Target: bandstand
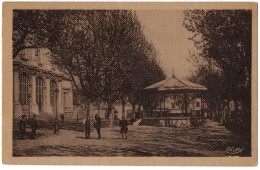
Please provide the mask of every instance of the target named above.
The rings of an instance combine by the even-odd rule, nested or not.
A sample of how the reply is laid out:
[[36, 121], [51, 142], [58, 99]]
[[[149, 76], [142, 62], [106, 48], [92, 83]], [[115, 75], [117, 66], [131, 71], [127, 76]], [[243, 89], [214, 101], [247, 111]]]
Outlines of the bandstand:
[[[205, 105], [204, 94], [207, 88], [201, 85], [188, 81], [178, 78], [173, 74], [171, 77], [159, 82], [147, 87], [143, 91], [147, 94], [159, 94], [162, 98], [159, 105], [157, 110], [151, 110], [150, 107], [144, 116], [143, 121], [143, 125], [169, 126], [176, 127], [193, 127], [204, 126], [206, 119], [205, 112]], [[172, 109], [167, 108], [168, 99], [173, 96], [172, 100], [174, 101], [176, 96], [182, 96], [181, 100], [183, 104], [181, 112], [173, 113]], [[196, 106], [195, 100], [200, 100], [200, 110], [194, 108], [194, 102]], [[174, 102], [171, 103], [174, 104]]]

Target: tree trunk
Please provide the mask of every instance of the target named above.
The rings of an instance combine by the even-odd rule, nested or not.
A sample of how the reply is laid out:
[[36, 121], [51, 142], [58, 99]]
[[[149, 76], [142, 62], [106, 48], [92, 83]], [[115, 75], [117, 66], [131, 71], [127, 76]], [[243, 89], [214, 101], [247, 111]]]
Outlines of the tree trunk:
[[144, 106], [143, 108], [143, 112], [142, 117], [144, 118], [146, 114], [148, 109], [146, 109], [148, 108]]
[[136, 104], [133, 104], [132, 107], [132, 114], [131, 115], [132, 119], [135, 119], [135, 108]]
[[225, 113], [229, 116], [227, 116], [229, 119], [229, 123], [231, 118], [232, 122], [233, 120], [233, 119], [230, 107], [230, 100], [227, 100], [227, 104], [226, 102], [227, 108], [227, 113]]
[[87, 102], [87, 113], [86, 117], [90, 118], [91, 112], [91, 101], [89, 99]]
[[112, 108], [112, 104], [108, 104], [108, 117], [109, 121], [108, 119], [109, 123], [109, 127], [113, 127], [113, 121]]
[[144, 115], [141, 116], [141, 105], [139, 103], [138, 108], [138, 112], [139, 118], [142, 118], [143, 116]]
[[122, 118], [125, 117], [126, 119], [125, 110], [125, 100], [122, 100], [122, 104], [121, 102], [122, 106]]
[[234, 101], [235, 107], [235, 113], [234, 111], [235, 115], [235, 118], [237, 118], [239, 110], [239, 105], [238, 107], [239, 103], [238, 105], [238, 100], [236, 100]]

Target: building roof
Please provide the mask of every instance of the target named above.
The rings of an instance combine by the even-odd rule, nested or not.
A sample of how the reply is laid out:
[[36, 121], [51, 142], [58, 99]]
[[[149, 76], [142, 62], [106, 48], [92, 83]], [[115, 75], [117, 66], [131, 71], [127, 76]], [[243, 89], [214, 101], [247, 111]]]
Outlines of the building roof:
[[161, 92], [165, 91], [180, 92], [184, 92], [203, 91], [207, 90], [208, 89], [204, 86], [188, 81], [180, 79], [173, 75], [173, 76], [169, 78], [154, 84], [145, 88], [144, 89], [144, 90], [151, 91], [161, 91]]
[[64, 79], [67, 80], [71, 81], [71, 78], [68, 76], [64, 74], [64, 72], [59, 70], [57, 66], [53, 65], [50, 60], [50, 52], [48, 49], [44, 48], [26, 48], [18, 53], [18, 54], [13, 60], [13, 65], [20, 66], [24, 66], [27, 68], [40, 71], [40, 72], [50, 74], [56, 76], [54, 77], [59, 77]]

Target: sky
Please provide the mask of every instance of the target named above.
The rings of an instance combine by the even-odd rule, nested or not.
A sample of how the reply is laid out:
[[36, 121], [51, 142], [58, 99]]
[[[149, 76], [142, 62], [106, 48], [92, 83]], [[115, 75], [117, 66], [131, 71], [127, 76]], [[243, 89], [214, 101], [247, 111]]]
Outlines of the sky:
[[192, 41], [187, 38], [191, 36], [191, 33], [186, 30], [182, 25], [184, 17], [183, 11], [179, 10], [138, 10], [136, 12], [139, 20], [144, 27], [144, 33], [147, 37], [154, 45], [159, 54], [158, 57], [161, 66], [167, 77], [171, 76], [174, 70], [175, 75], [180, 78], [186, 78], [191, 74], [191, 70], [196, 69], [192, 65], [186, 58], [189, 57], [189, 51], [193, 52], [195, 49], [194, 45]]

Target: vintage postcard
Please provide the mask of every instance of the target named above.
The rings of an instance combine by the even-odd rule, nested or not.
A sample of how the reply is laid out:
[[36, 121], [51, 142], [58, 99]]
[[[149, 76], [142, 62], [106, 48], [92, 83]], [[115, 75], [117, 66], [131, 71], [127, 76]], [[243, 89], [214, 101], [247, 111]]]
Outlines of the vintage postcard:
[[5, 2], [3, 6], [3, 81], [3, 164], [100, 165], [156, 165], [215, 166], [257, 166], [257, 160], [257, 3], [53, 3], [32, 3], [27, 2], [17, 3]]

